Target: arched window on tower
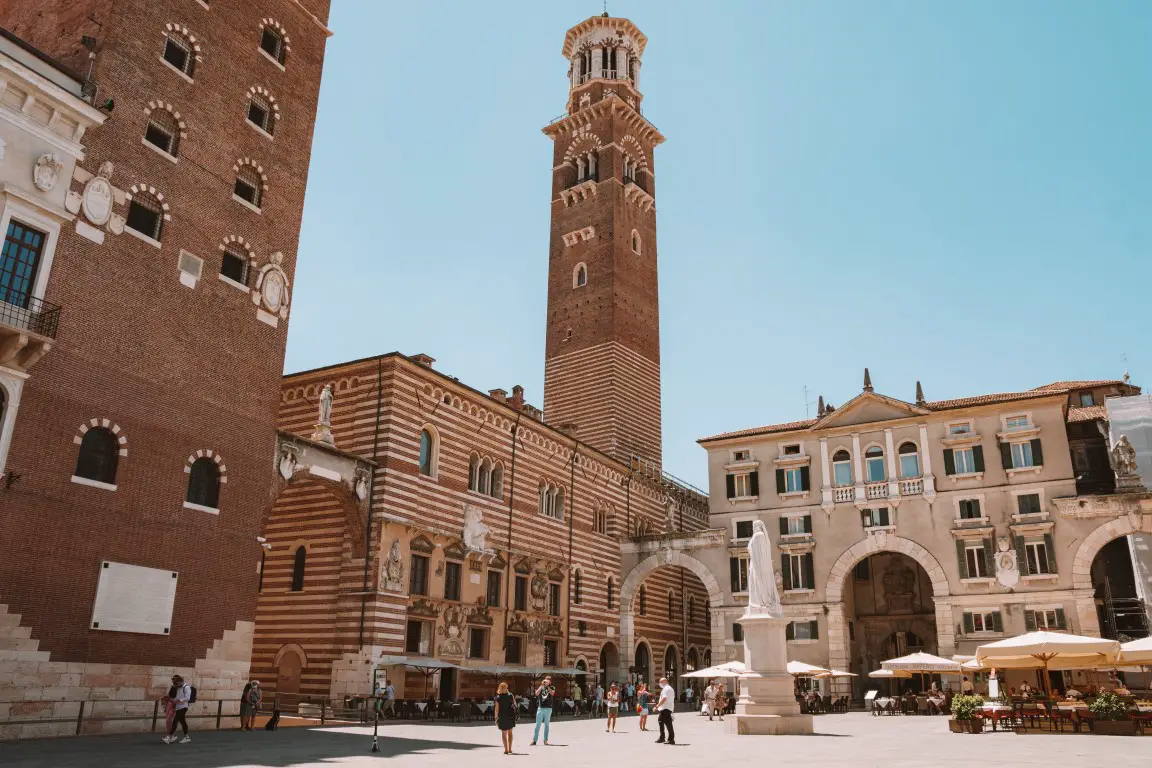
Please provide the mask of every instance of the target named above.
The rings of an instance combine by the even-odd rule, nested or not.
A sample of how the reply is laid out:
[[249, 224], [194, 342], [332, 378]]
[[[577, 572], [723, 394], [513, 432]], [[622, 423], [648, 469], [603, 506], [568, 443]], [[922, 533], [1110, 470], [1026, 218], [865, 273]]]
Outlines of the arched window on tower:
[[189, 470], [189, 478], [186, 497], [188, 503], [217, 510], [219, 505], [220, 473], [218, 466], [214, 460], [205, 456], [197, 459], [192, 464]]
[[301, 545], [296, 550], [294, 554], [294, 560], [291, 578], [290, 590], [294, 592], [302, 591], [304, 587], [304, 581], [307, 551], [305, 547]]
[[575, 267], [573, 277], [573, 289], [583, 287], [587, 284], [588, 271], [587, 267], [584, 263], [580, 263]]
[[437, 441], [434, 433], [430, 427], [426, 427], [421, 430], [420, 436], [419, 453], [419, 471], [421, 475], [432, 477], [436, 477], [437, 451]]
[[642, 253], [642, 241], [640, 235], [637, 230], [632, 230], [631, 237], [631, 249], [638, 255]]
[[83, 436], [79, 451], [75, 473], [77, 477], [110, 485], [115, 485], [119, 451], [119, 443], [115, 434], [109, 429], [102, 427], [95, 427], [88, 430]]
[[498, 464], [494, 466], [491, 475], [491, 482], [489, 494], [492, 498], [502, 499], [503, 491], [503, 483], [504, 471], [502, 465]]

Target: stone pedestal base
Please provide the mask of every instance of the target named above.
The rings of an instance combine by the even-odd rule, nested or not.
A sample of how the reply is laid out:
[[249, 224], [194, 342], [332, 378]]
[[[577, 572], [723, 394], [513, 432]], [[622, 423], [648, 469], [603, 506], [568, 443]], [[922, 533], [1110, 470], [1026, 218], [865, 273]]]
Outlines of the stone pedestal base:
[[726, 720], [728, 732], [739, 735], [801, 735], [813, 733], [812, 715], [800, 714], [800, 707], [795, 698], [793, 677], [787, 672], [787, 653], [785, 630], [790, 618], [755, 615], [745, 615], [740, 621], [744, 631], [744, 661], [748, 671], [740, 677], [741, 694], [736, 705], [735, 714]]

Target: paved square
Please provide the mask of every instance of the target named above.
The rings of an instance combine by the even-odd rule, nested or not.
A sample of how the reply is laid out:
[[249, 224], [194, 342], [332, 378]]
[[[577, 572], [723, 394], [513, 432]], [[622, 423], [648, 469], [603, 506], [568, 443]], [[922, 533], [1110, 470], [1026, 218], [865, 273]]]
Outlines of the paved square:
[[859, 713], [817, 717], [818, 736], [734, 737], [723, 732], [724, 725], [685, 712], [676, 717], [677, 747], [654, 745], [656, 733], [639, 733], [634, 716], [622, 720], [615, 735], [604, 733], [604, 720], [560, 720], [554, 724], [551, 747], [529, 747], [531, 728], [525, 723], [515, 729], [516, 756], [503, 756], [497, 731], [492, 724], [389, 724], [381, 728], [381, 754], [370, 755], [371, 729], [360, 727], [315, 729], [287, 728], [274, 732], [207, 731], [193, 734], [192, 744], [165, 746], [155, 734], [125, 735], [0, 744], [0, 765], [4, 768], [128, 768], [174, 766], [193, 768], [265, 768], [402, 765], [487, 767], [534, 763], [577, 768], [653, 765], [663, 768], [711, 768], [717, 765], [778, 765], [882, 767], [1063, 765], [1087, 767], [1145, 763], [1152, 754], [1152, 737], [1101, 737], [1085, 734], [950, 734], [945, 717], [875, 717]]

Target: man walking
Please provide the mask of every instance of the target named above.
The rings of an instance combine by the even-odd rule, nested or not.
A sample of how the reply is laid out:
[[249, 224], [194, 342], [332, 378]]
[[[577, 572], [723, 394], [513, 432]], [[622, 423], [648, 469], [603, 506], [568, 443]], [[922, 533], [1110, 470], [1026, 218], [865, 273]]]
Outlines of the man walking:
[[591, 715], [594, 716], [599, 716], [603, 708], [604, 700], [604, 693], [605, 693], [603, 685], [598, 682], [595, 694], [594, 706]]
[[[661, 689], [657, 706], [660, 736], [656, 743], [666, 743], [670, 745], [675, 745], [675, 736], [673, 724], [673, 712], [675, 701], [675, 692], [669, 684], [668, 679], [662, 677], [659, 682]], [[664, 738], [667, 730], [667, 740]]]
[[535, 746], [539, 738], [541, 723], [544, 727], [544, 745], [547, 746], [549, 742], [550, 724], [553, 708], [555, 689], [552, 685], [552, 680], [550, 676], [546, 676], [540, 686], [536, 689], [535, 694], [538, 703], [536, 714], [535, 727], [531, 745]]
[[187, 743], [191, 741], [188, 731], [188, 727], [186, 719], [188, 708], [193, 698], [191, 687], [185, 683], [181, 675], [175, 675], [172, 679], [174, 694], [172, 698], [175, 705], [174, 717], [170, 726], [168, 735], [162, 739], [165, 743], [170, 744], [177, 741], [175, 732], [178, 725], [182, 728], [183, 736], [179, 743]]
[[383, 715], [394, 719], [396, 717], [395, 708], [395, 690], [393, 685], [389, 679], [384, 686], [384, 700]]
[[572, 697], [574, 704], [575, 715], [578, 716], [582, 713], [583, 703], [583, 691], [578, 682], [573, 682]]

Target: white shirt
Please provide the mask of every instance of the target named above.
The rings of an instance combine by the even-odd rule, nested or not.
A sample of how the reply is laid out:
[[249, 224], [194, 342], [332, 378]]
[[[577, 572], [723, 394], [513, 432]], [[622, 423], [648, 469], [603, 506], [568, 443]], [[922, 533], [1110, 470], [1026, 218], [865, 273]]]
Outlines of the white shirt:
[[189, 700], [191, 697], [191, 690], [189, 685], [186, 683], [176, 687], [174, 699], [176, 710], [189, 709]]
[[675, 693], [671, 685], [666, 685], [661, 689], [660, 700], [658, 706], [658, 710], [665, 710], [672, 711], [674, 707], [675, 697]]
[[619, 698], [620, 694], [616, 692], [609, 691], [607, 695], [607, 702], [609, 708], [618, 708], [619, 704]]
[[968, 680], [964, 680], [961, 685], [962, 689], [962, 692], [967, 693], [974, 691], [974, 686], [972, 682]]
[[706, 701], [710, 702], [715, 700], [716, 696], [716, 688], [710, 685], [705, 689], [704, 693], [704, 697]]

